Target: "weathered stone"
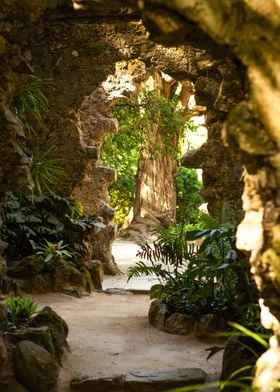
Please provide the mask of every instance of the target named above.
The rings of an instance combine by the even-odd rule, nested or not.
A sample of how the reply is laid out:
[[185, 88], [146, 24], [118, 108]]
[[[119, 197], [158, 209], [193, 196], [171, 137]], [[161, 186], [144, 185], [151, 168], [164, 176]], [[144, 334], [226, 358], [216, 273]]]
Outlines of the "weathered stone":
[[54, 310], [47, 306], [46, 306], [36, 315], [32, 319], [30, 323], [29, 322], [30, 327], [38, 327], [47, 326], [51, 331], [54, 343], [55, 348], [57, 355], [61, 358], [64, 348], [69, 348], [67, 341], [68, 327], [66, 323]]
[[44, 293], [49, 292], [53, 290], [53, 281], [52, 274], [48, 272], [44, 272], [32, 276], [29, 278], [21, 279], [17, 279], [15, 283], [19, 292], [27, 293], [31, 294], [36, 293]]
[[169, 333], [174, 334], [184, 335], [188, 334], [193, 331], [194, 323], [194, 318], [191, 316], [178, 313], [174, 313], [166, 319], [164, 327], [164, 330]]
[[12, 343], [17, 343], [23, 340], [28, 340], [33, 342], [43, 347], [55, 358], [56, 354], [53, 339], [52, 333], [49, 327], [45, 326], [39, 327], [28, 327], [23, 329], [15, 330], [8, 331], [8, 335], [9, 339]]
[[165, 324], [166, 320], [169, 315], [168, 311], [167, 306], [158, 300], [154, 300], [151, 304], [149, 309], [149, 313], [148, 315], [150, 324], [156, 328], [160, 329], [161, 330], [165, 330]]
[[151, 372], [141, 371], [133, 371], [126, 375], [102, 376], [95, 378], [91, 376], [78, 376], [72, 379], [70, 386], [73, 391], [87, 392], [91, 391], [100, 392], [151, 392], [164, 391], [185, 386], [204, 383], [206, 378], [206, 373], [202, 370], [198, 368], [184, 368], [182, 369], [178, 369], [166, 371]]
[[99, 260], [88, 260], [85, 264], [85, 265], [88, 270], [90, 274], [93, 285], [96, 290], [102, 290], [102, 284], [104, 277], [104, 272], [102, 264]]
[[45, 264], [44, 262], [44, 258], [40, 255], [29, 255], [31, 256], [27, 256], [21, 260], [11, 262], [8, 266], [8, 273], [10, 276], [19, 277], [19, 278], [24, 277], [29, 277], [30, 275], [34, 275], [40, 273], [43, 269]]
[[104, 290], [104, 293], [108, 294], [119, 295], [128, 295], [127, 290], [120, 288], [106, 288], [108, 289]]
[[59, 367], [50, 353], [42, 347], [28, 340], [25, 340], [18, 343], [14, 353], [14, 365], [16, 377], [28, 388], [33, 392], [41, 391], [42, 392], [48, 392], [56, 385], [59, 372]]
[[225, 329], [226, 325], [225, 319], [221, 316], [217, 314], [207, 314], [198, 318], [195, 323], [195, 327], [194, 331], [195, 335], [196, 336], [200, 338], [206, 338], [217, 337], [217, 334]]

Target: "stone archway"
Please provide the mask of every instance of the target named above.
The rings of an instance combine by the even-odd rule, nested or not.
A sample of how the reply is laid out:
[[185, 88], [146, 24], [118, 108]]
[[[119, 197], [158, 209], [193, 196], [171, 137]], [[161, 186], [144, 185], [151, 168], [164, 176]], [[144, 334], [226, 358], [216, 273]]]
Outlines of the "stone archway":
[[[61, 186], [61, 193], [70, 194], [73, 188], [82, 178], [88, 159], [83, 158], [90, 151], [82, 147], [76, 121], [76, 113], [85, 95], [90, 95], [107, 76], [113, 73], [113, 65], [118, 60], [138, 57], [152, 64], [165, 64], [166, 70], [176, 64], [176, 72], [192, 79], [198, 77], [201, 65], [205, 64], [205, 54], [189, 47], [180, 47], [180, 60], [174, 58], [171, 49], [152, 44], [147, 38], [145, 30], [139, 21], [139, 13], [129, 13], [115, 2], [110, 6], [77, 13], [72, 10], [72, 3], [53, 0], [47, 4], [43, 3], [37, 6], [5, 1], [3, 5], [3, 21], [4, 31], [0, 38], [0, 52], [6, 60], [1, 60], [1, 70], [4, 76], [1, 80], [2, 127], [3, 131], [1, 163], [2, 168], [1, 190], [20, 189], [30, 184], [28, 166], [23, 153], [16, 144], [22, 128], [8, 110], [9, 103], [19, 81], [19, 75], [35, 69], [39, 75], [52, 77], [55, 81], [59, 92], [49, 92], [52, 116], [48, 121], [51, 142], [57, 146], [57, 153], [62, 155], [68, 140], [67, 153], [71, 158], [65, 165], [71, 179], [66, 187]], [[232, 150], [240, 154], [247, 169], [243, 206], [246, 216], [239, 230], [239, 246], [251, 252], [251, 265], [262, 296], [272, 315], [266, 325], [272, 327], [278, 337], [280, 313], [279, 302], [279, 150], [279, 41], [278, 37], [279, 11], [278, 1], [272, 1], [264, 7], [262, 3], [248, 0], [221, 1], [218, 5], [207, 1], [193, 2], [170, 2], [162, 0], [140, 2], [145, 19], [154, 39], [176, 44], [186, 42], [202, 46], [221, 53], [225, 48], [218, 49], [209, 35], [220, 44], [229, 46], [246, 66], [250, 88], [248, 99], [237, 106], [231, 113], [224, 131], [224, 135]], [[257, 385], [262, 385], [262, 375], [273, 381], [279, 379], [279, 351], [278, 339], [273, 337], [269, 352], [276, 361], [275, 367], [264, 366], [258, 375]], [[80, 1], [75, 3], [77, 8], [87, 5], [96, 6], [95, 2]], [[131, 31], [130, 39], [126, 41], [124, 31]], [[106, 15], [110, 16], [110, 23], [106, 24]], [[108, 61], [104, 64], [104, 52]], [[162, 53], [170, 53], [170, 59]], [[64, 8], [58, 5], [65, 4]]]

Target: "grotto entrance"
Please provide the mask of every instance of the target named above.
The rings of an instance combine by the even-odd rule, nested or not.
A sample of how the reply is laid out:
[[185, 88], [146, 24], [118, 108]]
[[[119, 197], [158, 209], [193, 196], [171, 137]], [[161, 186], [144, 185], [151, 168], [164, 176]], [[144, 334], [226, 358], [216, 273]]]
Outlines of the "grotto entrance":
[[[173, 62], [168, 59], [168, 53], [173, 55], [171, 50], [147, 45], [143, 26], [133, 18], [128, 17], [128, 29], [121, 21], [120, 14], [116, 12], [117, 24], [111, 23], [105, 34], [104, 21], [97, 26], [87, 19], [86, 26], [81, 22], [82, 18], [68, 25], [69, 19], [62, 13], [59, 18], [54, 18], [47, 28], [51, 34], [45, 34], [45, 29], [40, 26], [29, 38], [27, 31], [24, 40], [24, 56], [19, 52], [19, 60], [10, 59], [12, 66], [4, 83], [8, 83], [10, 88], [2, 88], [8, 93], [3, 102], [9, 101], [17, 85], [13, 77], [15, 73], [23, 74], [22, 69], [27, 67], [30, 71], [30, 61], [35, 64], [37, 73], [43, 76], [51, 76], [62, 93], [60, 96], [50, 90], [48, 94], [49, 98], [55, 96], [50, 105], [53, 115], [47, 121], [51, 129], [47, 139], [56, 145], [55, 153], [64, 157], [71, 156], [72, 160], [65, 159], [64, 165], [70, 181], [66, 184], [58, 184], [58, 190], [62, 195], [77, 194], [82, 187], [90, 189], [93, 183], [102, 192], [97, 195], [98, 200], [92, 211], [101, 215], [107, 225], [107, 229], [94, 234], [89, 241], [95, 250], [95, 256], [101, 259], [108, 273], [116, 273], [111, 257], [111, 244], [114, 237], [114, 228], [112, 223], [113, 211], [108, 207], [106, 198], [107, 185], [114, 180], [114, 171], [95, 164], [99, 158], [98, 138], [105, 128], [114, 128], [114, 120], [106, 114], [107, 108], [102, 99], [94, 99], [105, 92], [97, 87], [112, 71], [113, 64], [119, 59], [123, 60], [138, 57], [155, 64], [165, 63], [163, 69], [181, 73], [181, 78], [193, 80], [201, 105], [208, 106], [209, 142], [202, 150], [204, 154], [202, 159], [200, 154], [188, 154], [184, 159], [185, 164], [204, 168], [204, 196], [210, 207], [218, 200], [226, 199], [224, 192], [229, 189], [228, 197], [240, 204], [241, 183], [240, 178], [239, 160], [223, 147], [220, 138], [221, 129], [227, 113], [243, 98], [243, 91], [235, 61], [230, 58], [217, 58], [208, 55], [203, 51], [184, 47], [178, 54], [180, 61], [176, 58]], [[7, 110], [4, 115], [8, 135], [13, 139], [21, 127]], [[16, 142], [12, 144], [20, 163], [16, 168], [19, 174], [24, 173], [27, 179], [28, 167], [23, 153]], [[90, 29], [90, 35], [103, 38], [93, 44], [90, 49], [96, 62], [93, 67], [92, 61], [88, 61], [87, 48], [84, 44], [87, 40]], [[87, 117], [87, 103], [80, 104], [83, 98], [94, 90], [96, 94], [90, 98], [95, 104], [96, 112]], [[244, 105], [239, 107], [235, 118], [231, 126], [234, 134], [234, 123], [241, 117], [253, 119], [250, 110]], [[5, 173], [4, 190], [9, 183], [5, 178], [13, 171], [14, 159], [7, 159]], [[257, 197], [252, 217], [260, 225], [261, 214], [256, 213], [262, 203]], [[130, 27], [138, 45], [123, 45], [129, 41], [125, 36]], [[14, 182], [14, 189], [21, 189], [29, 181], [20, 182], [17, 175]], [[258, 155], [266, 154], [249, 142], [249, 150]], [[275, 152], [275, 146], [265, 139], [265, 145], [272, 156]], [[248, 189], [255, 188], [255, 180], [251, 179], [247, 183]], [[104, 66], [104, 48], [110, 46], [106, 54], [109, 60]], [[32, 25], [40, 15], [41, 10], [32, 16]], [[78, 73], [79, 84], [73, 78], [73, 70]], [[184, 59], [190, 60], [190, 52], [196, 54], [187, 65]], [[92, 142], [91, 131], [96, 135], [96, 145]], [[249, 242], [244, 246], [251, 250], [254, 245]], [[238, 142], [234, 141], [231, 145], [244, 143], [242, 137]], [[215, 166], [209, 157], [209, 151], [215, 159]], [[231, 174], [229, 179], [224, 175], [229, 168]], [[216, 178], [223, 178], [223, 182], [216, 183]], [[110, 40], [103, 36], [109, 32]], [[1, 50], [5, 51], [5, 46], [1, 42]], [[247, 132], [250, 136], [253, 130], [249, 128]], [[264, 199], [269, 198], [268, 193], [264, 193]], [[275, 165], [279, 160], [275, 159], [271, 164]], [[129, 49], [135, 46], [135, 51]]]

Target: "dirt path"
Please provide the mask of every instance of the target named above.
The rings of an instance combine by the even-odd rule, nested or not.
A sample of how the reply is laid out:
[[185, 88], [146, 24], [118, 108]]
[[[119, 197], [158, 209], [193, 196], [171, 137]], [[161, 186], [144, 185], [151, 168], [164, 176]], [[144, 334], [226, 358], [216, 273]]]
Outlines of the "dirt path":
[[[206, 362], [206, 348], [217, 344], [217, 342], [203, 342], [190, 335], [186, 336], [171, 335], [157, 330], [149, 325], [147, 317], [150, 301], [148, 295], [143, 294], [111, 295], [103, 293], [94, 293], [90, 296], [79, 299], [65, 295], [52, 293], [45, 295], [38, 295], [34, 297], [40, 308], [46, 305], [50, 306], [60, 314], [67, 322], [70, 330], [68, 341], [71, 348], [71, 353], [66, 353], [63, 368], [61, 372], [57, 392], [64, 392], [69, 391], [69, 382], [74, 375], [81, 374], [101, 375], [125, 374], [132, 370], [167, 370], [185, 367], [200, 367], [208, 373], [211, 379], [218, 377], [221, 364], [221, 352]], [[108, 287], [117, 287], [119, 283], [124, 284], [126, 280], [122, 277], [113, 279], [109, 278], [104, 284]], [[151, 283], [141, 280], [141, 286]]]

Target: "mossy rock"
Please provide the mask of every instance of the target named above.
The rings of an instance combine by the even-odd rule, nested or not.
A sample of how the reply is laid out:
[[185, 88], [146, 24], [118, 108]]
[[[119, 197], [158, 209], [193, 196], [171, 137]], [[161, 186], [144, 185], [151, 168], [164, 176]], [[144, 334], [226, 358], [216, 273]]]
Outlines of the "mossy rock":
[[38, 255], [29, 255], [31, 256], [27, 256], [22, 259], [17, 261], [13, 261], [8, 264], [7, 269], [8, 275], [15, 277], [21, 278], [30, 277], [31, 275], [35, 275], [41, 272], [44, 268], [45, 264], [44, 259], [42, 256]]
[[195, 336], [202, 339], [214, 338], [218, 338], [218, 333], [224, 331], [226, 327], [226, 323], [224, 318], [217, 314], [206, 314], [201, 316], [200, 317], [200, 318], [196, 320], [194, 331]]
[[56, 356], [60, 361], [65, 347], [68, 349], [69, 347], [66, 339], [68, 334], [69, 329], [66, 322], [52, 309], [50, 307], [46, 306], [33, 318], [29, 324], [30, 327], [36, 327], [47, 326], [51, 331], [53, 339]]
[[148, 315], [150, 324], [156, 328], [164, 331], [165, 329], [165, 323], [167, 318], [170, 314], [168, 311], [167, 305], [158, 300], [154, 300], [151, 304], [149, 309], [149, 313]]
[[59, 373], [59, 367], [58, 365], [50, 353], [42, 347], [29, 340], [24, 340], [19, 342], [14, 351], [13, 360], [16, 378], [31, 391], [49, 392], [53, 388], [55, 387]]
[[8, 331], [8, 336], [9, 340], [13, 343], [17, 343], [24, 340], [28, 340], [33, 342], [43, 347], [56, 359], [56, 352], [53, 339], [52, 332], [48, 326], [42, 326], [40, 327], [29, 327], [22, 329]]
[[179, 313], [173, 313], [172, 315], [167, 318], [165, 323], [164, 330], [169, 333], [174, 334], [182, 335], [186, 335], [193, 331], [194, 323], [194, 319], [191, 315], [187, 315]]

